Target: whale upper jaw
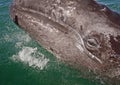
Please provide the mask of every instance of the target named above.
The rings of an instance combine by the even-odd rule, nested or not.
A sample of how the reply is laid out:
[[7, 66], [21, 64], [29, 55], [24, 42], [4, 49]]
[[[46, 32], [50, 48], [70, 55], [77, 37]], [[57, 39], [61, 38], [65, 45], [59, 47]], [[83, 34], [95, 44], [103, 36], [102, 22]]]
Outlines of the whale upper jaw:
[[[14, 22], [28, 33], [29, 33], [32, 38], [34, 39], [41, 45], [49, 51], [53, 53], [56, 57], [75, 67], [79, 69], [80, 66], [85, 66], [93, 70], [103, 71], [104, 70], [104, 66], [106, 63], [106, 59], [105, 61], [101, 59], [101, 56], [97, 56], [95, 55], [87, 49], [86, 48], [83, 37], [84, 38], [86, 38], [86, 37], [90, 32], [90, 30], [86, 31], [89, 28], [82, 29], [82, 27], [80, 26], [78, 25], [80, 21], [79, 17], [83, 20], [80, 15], [76, 17], [77, 23], [78, 26], [74, 27], [71, 23], [71, 22], [68, 22], [64, 23], [66, 20], [70, 18], [72, 22], [74, 19], [70, 17], [72, 16], [72, 17], [76, 15], [75, 12], [76, 9], [74, 5], [74, 7], [67, 10], [63, 9], [61, 9], [65, 11], [64, 14], [66, 14], [62, 17], [62, 21], [61, 22], [59, 17], [61, 16], [57, 10], [58, 13], [52, 15], [57, 16], [55, 15], [59, 16], [55, 18], [45, 13], [44, 12], [43, 10], [39, 10], [39, 11], [28, 6], [29, 7], [25, 7], [21, 5], [20, 5], [16, 2], [11, 5], [10, 12], [10, 16], [11, 18]], [[102, 27], [104, 27], [104, 26], [108, 28], [108, 27], [110, 28], [108, 32], [105, 32], [107, 36], [109, 33], [116, 36], [120, 33], [119, 30], [120, 27], [119, 24], [119, 15], [115, 13], [110, 10], [106, 11], [107, 9], [107, 8], [102, 10], [104, 15], [100, 15], [104, 21], [108, 19], [108, 21], [110, 21], [106, 23], [100, 22], [101, 24], [99, 25], [103, 24]], [[113, 74], [119, 71], [120, 69], [117, 69], [119, 68], [111, 70], [105, 75], [109, 76], [112, 76], [113, 77], [118, 75]], [[100, 28], [99, 27], [94, 25], [97, 25], [93, 23], [93, 26], [90, 26], [92, 29], [97, 30], [95, 29], [97, 27]], [[84, 32], [79, 32], [82, 30], [80, 30], [76, 27], [81, 27], [81, 28], [83, 31]], [[98, 28], [99, 32], [97, 33], [104, 31], [106, 31], [106, 29], [103, 29], [102, 31], [99, 29]], [[113, 23], [110, 25], [114, 25], [113, 26], [109, 26], [109, 24], [109, 23]], [[118, 18], [118, 22], [115, 21], [116, 18]], [[70, 14], [71, 11], [74, 14]], [[88, 18], [93, 18], [93, 16], [92, 16]], [[101, 21], [99, 20], [99, 18], [95, 20]], [[87, 3], [83, 2], [88, 5], [88, 1]], [[95, 14], [96, 15], [94, 12], [90, 14]], [[73, 10], [69, 11], [67, 11], [71, 9]], [[87, 22], [89, 24], [90, 21]], [[110, 75], [110, 73], [114, 73], [112, 74]], [[105, 58], [108, 57], [107, 55]], [[108, 16], [105, 15], [109, 14], [108, 15]], [[84, 17], [86, 16], [81, 16]], [[70, 24], [71, 24], [71, 25], [67, 25]], [[91, 27], [93, 27], [96, 27], [94, 28]], [[115, 28], [114, 30], [112, 29]], [[88, 11], [87, 9], [86, 11]], [[69, 24], [66, 24], [67, 23]], [[116, 32], [113, 32], [114, 31]], [[117, 71], [114, 71], [115, 70]]]

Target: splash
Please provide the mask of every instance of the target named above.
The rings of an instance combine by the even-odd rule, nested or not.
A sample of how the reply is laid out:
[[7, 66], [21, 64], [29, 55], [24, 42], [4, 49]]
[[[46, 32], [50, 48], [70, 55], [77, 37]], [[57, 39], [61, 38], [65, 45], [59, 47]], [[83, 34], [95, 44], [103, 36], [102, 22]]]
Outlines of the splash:
[[42, 70], [45, 68], [43, 67], [47, 67], [46, 66], [49, 61], [49, 59], [45, 58], [45, 56], [37, 51], [37, 48], [27, 47], [23, 47], [21, 51], [19, 51], [17, 55], [13, 55], [12, 58], [12, 60], [17, 61], [18, 61], [22, 62], [30, 66], [31, 67], [36, 67]]

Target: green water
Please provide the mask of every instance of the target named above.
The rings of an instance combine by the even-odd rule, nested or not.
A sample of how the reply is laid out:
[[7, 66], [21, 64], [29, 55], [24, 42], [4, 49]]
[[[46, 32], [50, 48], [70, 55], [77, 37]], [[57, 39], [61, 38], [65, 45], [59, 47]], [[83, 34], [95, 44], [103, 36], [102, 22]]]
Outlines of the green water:
[[[81, 73], [81, 72], [64, 65], [61, 62], [57, 61], [53, 55], [49, 53], [45, 50], [33, 40], [23, 31], [20, 29], [10, 20], [9, 15], [9, 6], [11, 2], [11, 0], [1, 0], [0, 3], [0, 85], [106, 85], [101, 81], [100, 81], [97, 79], [91, 79], [87, 78], [87, 79], [83, 77], [84, 73]], [[120, 0], [97, 0], [101, 3], [103, 3], [107, 5], [114, 10], [120, 12]]]

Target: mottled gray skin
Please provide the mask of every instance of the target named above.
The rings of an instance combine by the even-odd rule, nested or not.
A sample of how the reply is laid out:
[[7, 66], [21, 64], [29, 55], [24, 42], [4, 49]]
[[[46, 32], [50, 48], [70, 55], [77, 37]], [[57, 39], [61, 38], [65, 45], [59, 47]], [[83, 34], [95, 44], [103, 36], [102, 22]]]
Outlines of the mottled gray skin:
[[118, 77], [120, 74], [120, 15], [117, 13], [110, 10], [110, 9], [103, 5], [97, 3], [93, 0], [13, 0], [13, 2], [10, 8], [10, 16], [13, 21], [19, 26], [23, 29], [34, 39], [41, 45], [46, 49], [55, 55], [58, 59], [63, 61], [67, 64], [72, 66], [78, 69], [82, 66], [92, 70], [105, 76], [112, 77]]

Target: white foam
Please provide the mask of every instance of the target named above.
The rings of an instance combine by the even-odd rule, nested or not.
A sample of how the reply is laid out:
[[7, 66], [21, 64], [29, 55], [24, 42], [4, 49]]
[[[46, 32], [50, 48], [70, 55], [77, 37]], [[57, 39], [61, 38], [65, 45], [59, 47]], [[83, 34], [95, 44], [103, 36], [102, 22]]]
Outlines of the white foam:
[[17, 39], [17, 41], [15, 45], [16, 48], [22, 48], [24, 44], [25, 43], [29, 43], [31, 41], [31, 37], [30, 39], [29, 35], [20, 33], [18, 34], [17, 34], [15, 38]]
[[14, 33], [10, 35], [6, 34], [7, 35], [3, 35], [5, 36], [3, 37], [5, 41], [11, 42], [15, 40], [27, 42], [27, 43], [31, 41], [31, 37], [30, 39], [29, 35], [21, 33], [22, 32], [17, 32], [15, 33]]
[[21, 51], [19, 51], [17, 55], [13, 55], [12, 58], [12, 60], [19, 61], [23, 62], [23, 63], [27, 64], [32, 67], [37, 67], [41, 69], [41, 70], [45, 69], [43, 68], [46, 67], [46, 66], [49, 61], [49, 59], [45, 58], [45, 56], [37, 51], [37, 48], [27, 47], [23, 47]]
[[16, 37], [18, 40], [19, 41], [23, 41], [27, 43], [31, 41], [31, 37], [30, 39], [29, 35], [20, 33], [16, 35]]
[[16, 42], [15, 47], [17, 48], [21, 48], [23, 46], [23, 42]]

